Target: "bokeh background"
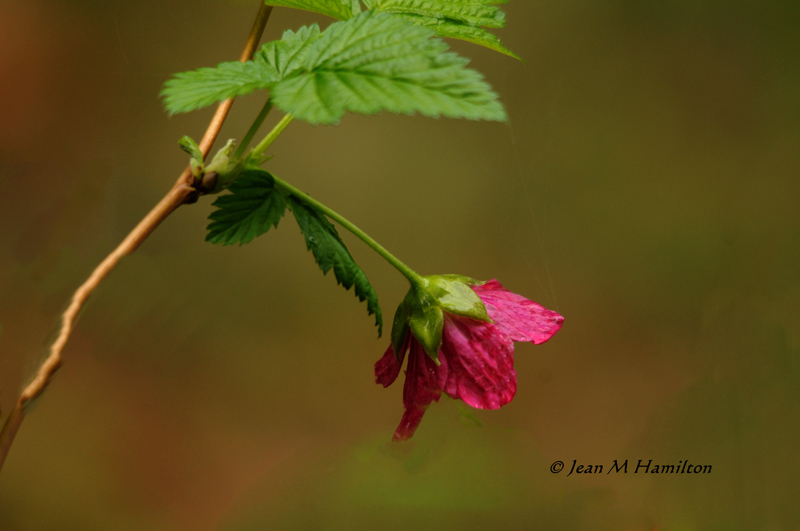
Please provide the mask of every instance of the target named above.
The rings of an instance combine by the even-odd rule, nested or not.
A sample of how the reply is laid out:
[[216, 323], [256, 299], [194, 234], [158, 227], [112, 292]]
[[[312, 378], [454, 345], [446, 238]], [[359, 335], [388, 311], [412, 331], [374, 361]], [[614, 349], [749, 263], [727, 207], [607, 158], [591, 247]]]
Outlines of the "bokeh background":
[[[364, 305], [317, 269], [292, 218], [244, 248], [221, 248], [203, 242], [209, 200], [179, 210], [105, 282], [86, 308], [54, 382], [23, 425], [0, 478], [0, 530], [503, 529], [580, 530], [800, 530], [800, 178], [800, 4], [796, 0], [512, 1], [501, 37], [527, 64], [465, 43], [453, 43], [501, 94], [511, 119], [505, 125], [397, 116], [347, 116], [337, 128], [293, 123], [274, 146], [269, 169], [339, 210], [423, 274], [457, 273], [500, 282], [566, 316], [565, 328], [546, 345], [517, 344], [519, 391], [511, 404], [495, 412], [474, 411], [447, 397], [430, 408], [416, 436], [406, 445], [388, 442], [402, 413], [400, 384], [386, 390], [374, 384], [372, 367], [389, 342], [378, 338]], [[167, 118], [157, 96], [169, 74], [237, 58], [259, 4], [253, 1], [0, 0], [0, 402], [5, 415], [43, 354], [58, 315], [72, 291], [172, 184], [187, 161], [175, 142], [185, 133], [200, 138], [212, 110]], [[343, 237], [375, 286], [388, 319], [407, 288], [404, 279], [347, 233]], [[258, 95], [238, 100], [220, 138], [241, 137], [264, 99]], [[633, 474], [638, 459], [669, 465], [685, 460], [714, 467], [709, 475]], [[552, 474], [553, 461], [610, 466], [614, 459], [631, 462], [629, 474]], [[275, 9], [264, 39], [311, 22], [328, 20], [303, 12]]]

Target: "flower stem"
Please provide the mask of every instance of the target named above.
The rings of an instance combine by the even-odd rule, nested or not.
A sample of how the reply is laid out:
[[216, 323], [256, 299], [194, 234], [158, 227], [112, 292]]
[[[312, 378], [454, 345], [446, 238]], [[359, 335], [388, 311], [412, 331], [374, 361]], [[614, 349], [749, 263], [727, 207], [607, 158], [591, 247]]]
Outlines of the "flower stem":
[[359, 238], [381, 256], [409, 280], [412, 285], [419, 285], [422, 281], [422, 277], [392, 254], [363, 231], [351, 222], [330, 208], [301, 191], [283, 180], [273, 176], [277, 186], [308, 205], [322, 212]]
[[270, 98], [268, 98], [259, 114], [256, 118], [239, 145], [235, 153], [234, 158], [240, 159], [244, 153], [244, 152], [263, 123], [273, 106]]
[[253, 148], [247, 158], [247, 159], [255, 164], [259, 164], [264, 153], [290, 123], [293, 119], [292, 114], [286, 114], [281, 120], [267, 135], [260, 143]]

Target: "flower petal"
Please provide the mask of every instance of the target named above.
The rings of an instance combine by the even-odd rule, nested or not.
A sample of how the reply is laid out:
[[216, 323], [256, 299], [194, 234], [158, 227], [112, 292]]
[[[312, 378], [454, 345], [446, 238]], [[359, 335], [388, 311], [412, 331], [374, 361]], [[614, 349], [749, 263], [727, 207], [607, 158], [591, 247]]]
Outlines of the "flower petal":
[[528, 341], [538, 344], [546, 342], [561, 328], [564, 319], [561, 315], [519, 295], [507, 290], [497, 281], [493, 279], [485, 284], [472, 286], [483, 302], [491, 319], [500, 331], [515, 341]]
[[448, 377], [443, 391], [453, 398], [459, 398], [472, 407], [483, 409], [498, 409], [512, 400], [517, 388], [516, 373], [513, 367], [513, 342], [502, 333], [494, 324], [449, 315], [444, 326], [443, 341], [440, 359], [446, 359], [449, 366]]
[[439, 366], [426, 354], [421, 344], [415, 340], [411, 341], [403, 398], [405, 411], [400, 423], [394, 435], [393, 440], [398, 441], [406, 440], [412, 436], [420, 423], [425, 411], [431, 402], [439, 400], [446, 380], [448, 371], [446, 362], [442, 362]]
[[405, 354], [405, 349], [401, 356], [400, 360], [398, 360], [391, 343], [386, 352], [375, 364], [374, 368], [376, 379], [376, 383], [388, 387], [395, 381], [401, 369], [403, 358]]

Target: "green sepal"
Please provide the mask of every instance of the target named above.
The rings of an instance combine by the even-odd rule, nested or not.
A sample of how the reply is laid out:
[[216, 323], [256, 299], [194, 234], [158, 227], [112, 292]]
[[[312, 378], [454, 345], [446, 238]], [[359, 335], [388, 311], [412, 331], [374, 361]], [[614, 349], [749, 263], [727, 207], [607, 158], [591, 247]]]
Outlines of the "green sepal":
[[428, 306], [413, 314], [409, 321], [409, 327], [413, 335], [422, 346], [425, 351], [437, 365], [439, 365], [438, 354], [442, 341], [442, 335], [444, 320], [444, 314], [442, 308], [435, 306]]
[[404, 303], [401, 303], [398, 307], [395, 314], [391, 334], [391, 341], [394, 352], [398, 362], [402, 362], [402, 358], [405, 353], [406, 342], [409, 331], [409, 313]]
[[482, 282], [462, 275], [435, 275], [420, 278], [411, 288], [398, 308], [395, 315], [392, 332], [392, 345], [400, 361], [407, 334], [409, 330], [431, 358], [439, 365], [438, 353], [441, 346], [445, 312], [456, 315], [487, 322], [491, 321], [485, 306], [471, 286], [482, 284]]
[[470, 286], [479, 283], [473, 279], [457, 275], [438, 275], [426, 277], [427, 285], [425, 289], [436, 301], [441, 308], [449, 313], [482, 321], [491, 322], [484, 304], [475, 292]]
[[240, 159], [232, 157], [236, 147], [236, 143], [234, 139], [230, 139], [214, 156], [211, 162], [205, 168], [203, 173], [207, 175], [213, 173], [217, 174], [215, 185], [206, 193], [215, 194], [220, 192], [226, 188], [243, 172], [244, 168], [242, 161]]
[[452, 274], [446, 274], [442, 275], [436, 275], [434, 276], [450, 280], [463, 282], [469, 285], [481, 285], [486, 283], [486, 281], [481, 281], [464, 275]]

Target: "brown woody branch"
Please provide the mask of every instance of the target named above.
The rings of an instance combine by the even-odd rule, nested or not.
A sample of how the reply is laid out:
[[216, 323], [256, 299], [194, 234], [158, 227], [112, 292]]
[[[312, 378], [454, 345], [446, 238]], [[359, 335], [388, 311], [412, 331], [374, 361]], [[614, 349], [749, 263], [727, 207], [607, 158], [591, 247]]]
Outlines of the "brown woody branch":
[[[126, 237], [95, 269], [84, 283], [75, 291], [67, 308], [61, 316], [61, 325], [58, 335], [50, 347], [48, 356], [39, 368], [34, 378], [23, 390], [0, 433], [0, 471], [31, 402], [41, 395], [62, 363], [62, 352], [73, 330], [77, 316], [93, 292], [106, 277], [117, 265], [123, 257], [134, 252], [149, 235], [175, 210], [196, 194], [191, 169], [188, 165], [169, 192], [137, 225]], [[234, 100], [229, 98], [219, 105], [199, 145], [205, 158], [208, 154], [221, 129]], [[243, 63], [251, 58], [260, 40], [272, 9], [262, 3], [240, 59]]]

